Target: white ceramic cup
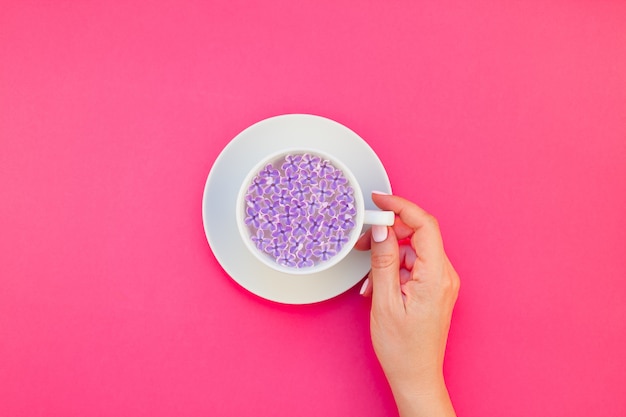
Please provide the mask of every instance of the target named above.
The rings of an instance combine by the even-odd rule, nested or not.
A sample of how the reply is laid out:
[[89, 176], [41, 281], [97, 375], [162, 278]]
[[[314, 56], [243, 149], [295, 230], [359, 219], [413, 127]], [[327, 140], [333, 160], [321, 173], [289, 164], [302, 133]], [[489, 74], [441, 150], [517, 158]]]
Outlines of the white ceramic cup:
[[[295, 148], [282, 150], [266, 157], [251, 169], [243, 181], [238, 194], [235, 211], [237, 224], [241, 237], [246, 247], [260, 262], [277, 271], [285, 273], [299, 275], [316, 273], [332, 267], [345, 258], [355, 245], [360, 235], [364, 225], [380, 225], [389, 226], [393, 225], [395, 218], [395, 213], [391, 211], [371, 210], [365, 210], [363, 193], [357, 179], [346, 165], [335, 157], [324, 152], [310, 148]], [[347, 241], [335, 255], [312, 266], [300, 267], [283, 265], [256, 246], [252, 239], [251, 228], [245, 223], [246, 213], [246, 196], [254, 178], [269, 164], [273, 164], [289, 155], [300, 155], [307, 154], [314, 155], [328, 161], [337, 169], [341, 170], [353, 192], [355, 213], [354, 220], [354, 225], [351, 229]]]

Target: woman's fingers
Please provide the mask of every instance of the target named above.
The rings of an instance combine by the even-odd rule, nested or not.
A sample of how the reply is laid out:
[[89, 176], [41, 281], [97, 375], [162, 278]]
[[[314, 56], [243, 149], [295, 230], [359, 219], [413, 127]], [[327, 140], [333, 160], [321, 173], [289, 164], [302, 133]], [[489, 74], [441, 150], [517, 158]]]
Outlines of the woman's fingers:
[[[399, 281], [401, 286], [412, 279], [412, 275], [411, 272], [417, 257], [410, 245], [399, 245]], [[360, 290], [360, 294], [364, 296], [370, 296], [372, 291], [371, 272], [370, 271], [361, 285]]]
[[426, 262], [430, 259], [436, 260], [441, 259], [444, 254], [442, 240], [437, 221], [434, 217], [415, 204], [401, 197], [390, 195], [376, 194], [372, 194], [372, 198], [375, 204], [383, 210], [395, 211], [403, 225], [398, 224], [398, 239], [402, 239], [409, 236], [412, 231], [411, 242], [416, 253], [421, 260]]
[[372, 308], [381, 311], [392, 311], [398, 308], [402, 305], [402, 297], [400, 289], [399, 266], [400, 266], [399, 249], [395, 234], [392, 229], [382, 226], [387, 229], [384, 238], [378, 233], [373, 233], [371, 244], [371, 268], [370, 279], [373, 287], [372, 300]]

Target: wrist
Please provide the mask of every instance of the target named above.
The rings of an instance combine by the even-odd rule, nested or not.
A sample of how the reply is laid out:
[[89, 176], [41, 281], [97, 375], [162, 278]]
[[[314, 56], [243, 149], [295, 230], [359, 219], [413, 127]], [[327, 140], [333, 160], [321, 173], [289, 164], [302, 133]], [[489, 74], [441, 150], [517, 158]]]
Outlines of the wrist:
[[433, 379], [416, 381], [409, 383], [391, 385], [392, 392], [398, 408], [400, 417], [439, 416], [455, 416], [455, 414], [443, 376], [442, 376]]

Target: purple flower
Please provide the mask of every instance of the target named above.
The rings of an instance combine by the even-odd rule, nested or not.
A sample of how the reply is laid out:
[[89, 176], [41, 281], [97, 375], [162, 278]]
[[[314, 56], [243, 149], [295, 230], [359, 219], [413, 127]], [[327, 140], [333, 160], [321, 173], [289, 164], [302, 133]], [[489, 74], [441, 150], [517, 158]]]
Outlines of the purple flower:
[[[258, 195], [254, 193], [247, 193], [245, 196], [245, 201], [247, 206], [251, 207], [257, 205], [261, 205], [263, 201], [263, 197]], [[250, 202], [251, 203], [253, 204], [251, 206]]]
[[306, 201], [300, 200], [295, 198], [291, 200], [291, 208], [295, 215], [300, 216], [305, 216], [307, 213], [306, 209], [307, 205]]
[[331, 163], [327, 160], [324, 160], [320, 162], [318, 166], [319, 176], [323, 177], [326, 175], [331, 174], [334, 170], [334, 168]]
[[343, 214], [339, 216], [338, 221], [340, 227], [344, 230], [349, 230], [353, 228], [355, 224], [352, 216], [351, 216], [347, 214]]
[[293, 219], [297, 214], [298, 213], [294, 210], [288, 205], [286, 205], [285, 207], [284, 205], [284, 210], [279, 216], [279, 218], [282, 223], [289, 224], [291, 223]]
[[266, 178], [262, 178], [258, 175], [253, 178], [253, 179], [251, 184], [248, 190], [249, 193], [254, 191], [259, 194], [263, 194], [263, 185], [266, 184], [267, 180]]
[[259, 173], [259, 175], [264, 178], [277, 178], [280, 176], [280, 172], [276, 169], [274, 168], [272, 164], [267, 164]]
[[313, 250], [318, 247], [322, 244], [323, 233], [320, 230], [316, 232], [308, 235], [307, 238], [308, 242], [304, 245], [307, 250]]
[[279, 206], [283, 206], [290, 202], [291, 198], [291, 196], [288, 190], [284, 188], [281, 188], [280, 192], [276, 194], [272, 194], [271, 199]]
[[313, 259], [312, 258], [312, 254], [308, 251], [302, 251], [298, 253], [297, 253], [296, 257], [297, 261], [297, 266], [300, 268], [310, 267], [314, 265]]
[[268, 177], [266, 180], [267, 185], [264, 189], [264, 193], [269, 194], [279, 193], [281, 189], [280, 185], [279, 187], [280, 182], [280, 178]]
[[301, 183], [304, 185], [315, 185], [317, 184], [318, 176], [314, 171], [301, 171], [300, 176], [299, 178]]
[[296, 259], [294, 255], [288, 252], [282, 252], [278, 258], [275, 260], [281, 265], [287, 267], [292, 267], [296, 266], [296, 262], [295, 261]]
[[299, 165], [301, 169], [309, 170], [310, 171], [314, 171], [317, 167], [320, 161], [320, 158], [314, 155], [308, 154], [304, 154], [302, 157], [302, 161]]
[[319, 230], [322, 225], [324, 218], [324, 216], [320, 214], [313, 214], [308, 218], [309, 232], [309, 233], [313, 233]]
[[292, 172], [285, 172], [285, 176], [281, 178], [281, 184], [284, 184], [288, 190], [293, 190], [294, 187], [298, 179], [298, 175], [296, 173]]
[[264, 214], [270, 216], [278, 216], [280, 206], [278, 202], [274, 200], [270, 199], [265, 199], [264, 202], [264, 206], [260, 211]]
[[261, 221], [260, 226], [261, 229], [273, 231], [277, 229], [277, 225], [280, 224], [275, 216], [268, 215], [266, 216], [261, 217]]
[[325, 176], [326, 180], [328, 180], [329, 186], [334, 189], [335, 189], [340, 185], [346, 184], [347, 180], [343, 175], [342, 171], [337, 169], [331, 173]]
[[293, 155], [289, 154], [284, 157], [285, 161], [282, 165], [281, 168], [286, 171], [290, 171], [293, 172], [297, 171], [299, 167], [298, 164], [302, 159], [302, 155]]
[[321, 201], [322, 201], [326, 199], [326, 197], [330, 197], [333, 193], [333, 192], [330, 188], [327, 181], [325, 180], [321, 180], [317, 186], [314, 186], [312, 190], [319, 199]]
[[322, 245], [313, 251], [313, 255], [314, 255], [319, 258], [323, 261], [326, 261], [331, 258], [338, 253], [327, 244], [322, 244]]
[[343, 230], [337, 230], [337, 231], [334, 235], [329, 238], [329, 241], [334, 244], [335, 244], [335, 249], [338, 251], [336, 252], [340, 251], [344, 244], [346, 244], [349, 240], [348, 236], [347, 236]]
[[334, 200], [330, 200], [332, 201], [322, 203], [321, 207], [320, 212], [323, 213], [330, 215], [331, 217], [335, 217], [338, 213], [339, 205], [338, 201]]
[[342, 201], [346, 201], [350, 203], [354, 202], [354, 198], [353, 195], [354, 191], [353, 188], [347, 185], [339, 185], [337, 189], [337, 194], [338, 192], [337, 198]]
[[332, 235], [334, 231], [338, 230], [339, 228], [338, 222], [337, 218], [331, 218], [331, 219], [325, 222], [324, 221], [323, 230], [324, 232], [327, 237]]
[[305, 247], [306, 236], [305, 235], [301, 235], [297, 236], [293, 235], [294, 236], [291, 236], [288, 243], [289, 247], [289, 252], [295, 254], [300, 251]]
[[263, 198], [259, 196], [255, 196], [254, 198], [250, 198], [250, 199], [246, 198], [246, 207], [258, 212], [262, 209], [263, 203]]
[[310, 193], [310, 187], [306, 186], [299, 182], [295, 182], [293, 190], [291, 190], [291, 195], [295, 198], [301, 200], [305, 200], [307, 195]]
[[312, 195], [308, 202], [308, 213], [311, 215], [316, 215], [320, 212], [321, 208], [321, 204], [317, 197], [316, 197]]
[[249, 225], [253, 225], [256, 228], [258, 228], [260, 224], [261, 217], [260, 212], [250, 207], [247, 207], [246, 210], [247, 216], [244, 220], [245, 224]]
[[307, 232], [307, 228], [308, 224], [306, 220], [304, 218], [300, 217], [299, 217], [292, 223], [293, 225], [293, 232], [294, 236], [299, 235], [305, 235]]
[[264, 248], [264, 252], [268, 253], [276, 258], [278, 258], [285, 249], [287, 245], [285, 244], [287, 243], [282, 242], [278, 239], [272, 239]]
[[256, 235], [257, 236], [252, 236], [251, 239], [255, 244], [257, 248], [262, 249], [264, 245], [269, 241], [265, 238], [264, 233], [262, 230], [258, 229]]
[[277, 223], [276, 227], [272, 233], [272, 236], [276, 238], [282, 238], [283, 241], [286, 242], [289, 240], [289, 237], [293, 229], [291, 226], [286, 226], [281, 223]]
[[349, 214], [353, 216], [356, 215], [356, 209], [352, 203], [345, 200], [340, 200], [338, 201], [339, 207], [339, 213], [344, 213]]

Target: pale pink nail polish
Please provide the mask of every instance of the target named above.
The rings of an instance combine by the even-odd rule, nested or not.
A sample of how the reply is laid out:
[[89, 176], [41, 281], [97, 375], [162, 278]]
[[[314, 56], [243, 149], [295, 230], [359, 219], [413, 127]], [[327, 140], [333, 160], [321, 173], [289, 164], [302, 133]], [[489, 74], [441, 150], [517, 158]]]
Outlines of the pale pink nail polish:
[[373, 189], [372, 194], [383, 195], [391, 195], [388, 193], [376, 190], [374, 190]]
[[363, 295], [365, 292], [368, 286], [369, 280], [369, 278], [366, 278], [362, 285], [362, 286], [360, 290], [360, 295]]
[[371, 229], [372, 231], [372, 237], [375, 242], [379, 243], [384, 241], [387, 237], [388, 233], [387, 226], [373, 225]]

